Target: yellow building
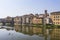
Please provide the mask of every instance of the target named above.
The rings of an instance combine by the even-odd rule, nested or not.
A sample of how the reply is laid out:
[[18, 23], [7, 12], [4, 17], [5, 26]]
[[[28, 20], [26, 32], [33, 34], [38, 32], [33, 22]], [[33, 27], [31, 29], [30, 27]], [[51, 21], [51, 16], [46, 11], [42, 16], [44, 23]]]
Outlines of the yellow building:
[[60, 12], [53, 12], [50, 14], [50, 18], [51, 18], [54, 25], [60, 25]]
[[43, 18], [41, 17], [35, 17], [32, 19], [32, 23], [35, 24], [42, 24]]

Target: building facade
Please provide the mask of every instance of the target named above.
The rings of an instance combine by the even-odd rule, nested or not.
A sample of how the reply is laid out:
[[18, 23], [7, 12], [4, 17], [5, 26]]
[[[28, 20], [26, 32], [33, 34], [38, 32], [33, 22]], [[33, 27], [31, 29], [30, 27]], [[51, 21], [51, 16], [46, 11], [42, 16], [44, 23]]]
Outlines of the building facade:
[[29, 16], [27, 15], [23, 15], [22, 18], [22, 25], [29, 24]]
[[34, 17], [32, 20], [33, 24], [42, 24], [43, 22], [43, 18], [41, 17]]
[[34, 16], [33, 14], [28, 14], [30, 15], [23, 15], [22, 18], [22, 25], [28, 25], [32, 24], [32, 20]]
[[53, 12], [51, 13], [50, 14], [50, 18], [51, 18], [54, 25], [60, 25], [60, 12]]
[[18, 16], [17, 15], [14, 19], [14, 25], [16, 26], [17, 25], [21, 25], [22, 23], [22, 17]]

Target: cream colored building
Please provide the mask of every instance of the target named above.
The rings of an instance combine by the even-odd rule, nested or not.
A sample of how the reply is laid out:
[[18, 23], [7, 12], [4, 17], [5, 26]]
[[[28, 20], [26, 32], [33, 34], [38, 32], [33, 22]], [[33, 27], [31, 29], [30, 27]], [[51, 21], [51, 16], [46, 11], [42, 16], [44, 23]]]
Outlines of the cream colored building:
[[21, 23], [22, 21], [20, 16], [16, 16], [14, 19], [14, 25], [21, 25]]

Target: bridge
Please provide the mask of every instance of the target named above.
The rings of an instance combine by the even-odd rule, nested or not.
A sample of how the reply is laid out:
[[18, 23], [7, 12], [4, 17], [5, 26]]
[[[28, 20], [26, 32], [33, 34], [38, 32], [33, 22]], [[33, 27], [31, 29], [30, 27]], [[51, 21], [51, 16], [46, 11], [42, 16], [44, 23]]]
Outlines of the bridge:
[[0, 26], [9, 26], [7, 25], [11, 26], [14, 26], [14, 20], [10, 20], [0, 19]]

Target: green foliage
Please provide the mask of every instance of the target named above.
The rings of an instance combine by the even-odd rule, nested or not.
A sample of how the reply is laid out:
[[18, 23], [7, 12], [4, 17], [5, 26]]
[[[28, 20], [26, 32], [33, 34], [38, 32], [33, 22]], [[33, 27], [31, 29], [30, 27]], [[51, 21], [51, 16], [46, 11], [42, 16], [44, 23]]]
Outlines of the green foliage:
[[32, 24], [33, 27], [43, 27], [43, 25], [41, 24]]
[[55, 25], [51, 24], [46, 24], [46, 28], [48, 29], [52, 29], [55, 28]]
[[55, 28], [60, 28], [60, 25], [55, 25]]

